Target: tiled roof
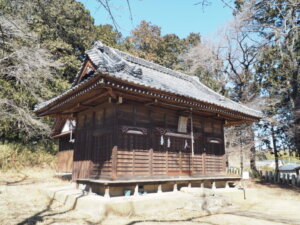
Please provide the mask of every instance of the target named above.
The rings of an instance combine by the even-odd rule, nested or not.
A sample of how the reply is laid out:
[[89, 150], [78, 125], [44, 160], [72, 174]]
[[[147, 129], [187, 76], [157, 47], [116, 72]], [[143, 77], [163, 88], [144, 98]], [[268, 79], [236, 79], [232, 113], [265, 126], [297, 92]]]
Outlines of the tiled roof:
[[[262, 116], [260, 112], [252, 109], [242, 104], [233, 101], [213, 91], [200, 82], [198, 77], [187, 75], [167, 68], [143, 59], [133, 56], [129, 54], [109, 47], [104, 45], [100, 42], [96, 42], [93, 48], [86, 52], [87, 55], [96, 67], [98, 71], [120, 80], [158, 90], [193, 99], [217, 106], [223, 107], [227, 109], [246, 114], [258, 118]], [[50, 101], [44, 103], [37, 106], [36, 110], [40, 109], [46, 106]], [[80, 83], [75, 86], [72, 89], [77, 87]], [[54, 99], [55, 100], [61, 96], [59, 96]]]

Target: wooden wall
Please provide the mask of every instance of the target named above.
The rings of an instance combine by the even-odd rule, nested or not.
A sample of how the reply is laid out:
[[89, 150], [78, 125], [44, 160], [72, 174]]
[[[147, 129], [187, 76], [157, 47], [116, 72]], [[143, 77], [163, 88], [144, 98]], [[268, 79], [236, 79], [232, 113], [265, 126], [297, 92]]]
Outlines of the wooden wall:
[[72, 172], [73, 162], [73, 150], [68, 150], [64, 151], [61, 151], [57, 153], [56, 158], [56, 171], [62, 173], [70, 173]]
[[223, 121], [209, 118], [205, 118], [193, 115], [194, 147], [194, 156], [192, 156], [191, 140], [190, 137], [191, 128], [189, 119], [186, 133], [178, 133], [177, 130], [179, 116], [190, 116], [188, 112], [163, 109], [157, 106], [147, 107], [140, 103], [127, 101], [128, 102], [120, 104], [112, 103], [107, 103], [95, 108], [90, 109], [78, 114], [77, 119], [76, 138], [74, 160], [73, 179], [82, 178], [109, 179], [124, 179], [152, 177], [160, 177], [184, 175], [190, 175], [219, 174], [225, 171], [224, 143], [223, 130]]
[[66, 173], [70, 173], [72, 172], [73, 162], [73, 157], [74, 143], [70, 142], [70, 137], [69, 135], [65, 135], [59, 138], [59, 151], [56, 156], [56, 170], [57, 172]]
[[59, 139], [59, 151], [64, 151], [73, 150], [74, 148], [74, 143], [72, 142], [70, 142], [70, 136], [69, 134], [67, 135], [61, 136]]

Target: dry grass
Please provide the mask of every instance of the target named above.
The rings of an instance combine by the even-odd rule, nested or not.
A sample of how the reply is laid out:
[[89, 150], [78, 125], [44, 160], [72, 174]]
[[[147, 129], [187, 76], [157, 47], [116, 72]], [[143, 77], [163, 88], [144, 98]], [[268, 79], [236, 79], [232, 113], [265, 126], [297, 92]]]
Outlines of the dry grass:
[[53, 163], [55, 158], [54, 154], [52, 154], [46, 151], [46, 149], [42, 146], [37, 146], [29, 148], [25, 146], [21, 145], [14, 144], [2, 145], [1, 143], [0, 148], [0, 169], [1, 171], [14, 169], [15, 170], [19, 170], [26, 167], [39, 167], [48, 168], [53, 166]]
[[244, 200], [242, 191], [227, 192], [222, 194], [231, 199], [236, 207], [217, 215], [205, 215], [201, 212], [181, 209], [165, 214], [157, 214], [152, 216], [142, 217], [121, 217], [110, 215], [100, 221], [76, 210], [68, 210], [61, 204], [46, 197], [41, 191], [44, 188], [53, 186], [66, 185], [68, 181], [63, 181], [54, 177], [54, 172], [48, 169], [25, 169], [18, 172], [14, 171], [4, 172], [0, 172], [0, 211], [1, 225], [14, 224], [80, 224], [126, 224], [130, 225], [169, 224], [187, 224], [230, 225], [234, 224], [245, 225], [253, 225], [259, 224], [264, 225], [285, 224], [295, 224], [300, 223], [300, 199], [299, 190], [294, 189], [290, 190], [280, 188], [273, 186], [269, 187], [264, 185], [258, 184], [251, 189], [247, 190], [247, 200]]

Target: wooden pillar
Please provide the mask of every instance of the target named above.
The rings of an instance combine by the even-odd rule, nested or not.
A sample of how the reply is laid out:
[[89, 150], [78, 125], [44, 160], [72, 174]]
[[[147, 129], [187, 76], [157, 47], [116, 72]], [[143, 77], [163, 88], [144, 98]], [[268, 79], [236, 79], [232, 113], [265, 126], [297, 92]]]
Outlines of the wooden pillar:
[[118, 151], [118, 147], [116, 146], [114, 146], [112, 150], [112, 178], [115, 179], [117, 178], [117, 163]]
[[153, 175], [153, 148], [150, 148], [149, 153], [149, 172], [152, 177]]
[[166, 154], [166, 158], [165, 156], [166, 164], [165, 162], [166, 168], [166, 173], [167, 175], [169, 170], [168, 163], [168, 154], [169, 156], [168, 151], [167, 149]]
[[[136, 150], [132, 149], [132, 175], [135, 175], [135, 151]], [[134, 139], [133, 141], [133, 136], [131, 136], [131, 139], [130, 139], [132, 143], [133, 146]]]
[[182, 153], [180, 149], [179, 154], [179, 162], [180, 170], [180, 174], [182, 174]]
[[116, 179], [117, 177], [117, 165], [118, 147], [119, 143], [118, 142], [118, 110], [119, 112], [118, 104], [115, 104], [114, 102], [113, 106], [114, 114], [113, 131], [113, 135], [112, 142], [113, 140], [112, 146], [114, 146], [112, 150], [112, 179]]
[[206, 174], [206, 170], [205, 166], [206, 168], [205, 162], [206, 158], [206, 154], [207, 153], [203, 152], [202, 157], [202, 166], [203, 164], [202, 170], [203, 168], [203, 174]]

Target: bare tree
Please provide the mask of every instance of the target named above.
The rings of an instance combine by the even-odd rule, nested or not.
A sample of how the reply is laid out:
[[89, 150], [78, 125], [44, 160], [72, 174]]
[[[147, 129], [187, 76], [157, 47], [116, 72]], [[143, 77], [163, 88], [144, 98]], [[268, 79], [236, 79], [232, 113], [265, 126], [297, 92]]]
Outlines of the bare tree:
[[[185, 59], [190, 65], [190, 72], [197, 75], [197, 70], [201, 70], [208, 74], [209, 79], [213, 80], [218, 88], [213, 88], [218, 92], [222, 94], [226, 94], [234, 100], [243, 103], [252, 107], [257, 105], [259, 94], [259, 84], [255, 70], [255, 66], [258, 55], [259, 43], [253, 40], [251, 36], [243, 31], [245, 18], [245, 15], [239, 15], [225, 26], [221, 28], [215, 37], [219, 38], [213, 42], [206, 39], [195, 48], [191, 49]], [[251, 163], [250, 167], [255, 170], [255, 150], [254, 131], [252, 125], [242, 125], [244, 126], [226, 128], [227, 154], [234, 158], [238, 163], [240, 160], [240, 149], [245, 156], [244, 159], [250, 159]], [[204, 79], [204, 83], [211, 84]], [[234, 165], [238, 166], [239, 163]]]
[[[15, 132], [24, 132], [29, 137], [36, 135], [47, 135], [50, 130], [49, 126], [41, 120], [35, 117], [32, 111], [32, 106], [36, 103], [40, 102], [45, 98], [49, 98], [53, 93], [48, 89], [50, 83], [54, 82], [53, 73], [53, 68], [60, 66], [52, 60], [52, 56], [44, 49], [40, 48], [37, 36], [30, 32], [24, 21], [14, 19], [0, 16], [0, 35], [1, 41], [0, 52], [0, 81], [2, 85], [0, 92], [0, 115], [2, 127], [9, 126], [13, 126], [16, 128]], [[6, 127], [5, 130], [10, 130], [11, 127]]]

